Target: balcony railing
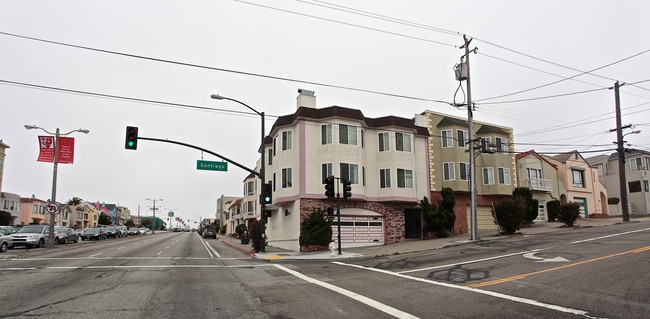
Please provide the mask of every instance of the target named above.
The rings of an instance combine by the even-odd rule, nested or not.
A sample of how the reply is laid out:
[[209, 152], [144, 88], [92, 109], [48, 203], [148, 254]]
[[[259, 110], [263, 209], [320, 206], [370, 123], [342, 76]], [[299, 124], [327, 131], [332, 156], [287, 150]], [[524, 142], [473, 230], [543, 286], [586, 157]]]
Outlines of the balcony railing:
[[551, 180], [541, 179], [528, 179], [527, 182], [528, 187], [532, 190], [538, 190], [550, 192], [553, 188], [552, 187], [552, 182]]

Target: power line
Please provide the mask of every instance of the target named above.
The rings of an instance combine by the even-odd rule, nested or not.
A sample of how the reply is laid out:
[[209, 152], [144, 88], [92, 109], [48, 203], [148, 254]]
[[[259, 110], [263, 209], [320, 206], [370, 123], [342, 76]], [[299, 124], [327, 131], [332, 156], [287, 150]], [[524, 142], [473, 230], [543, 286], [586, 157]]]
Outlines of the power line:
[[546, 99], [560, 97], [575, 95], [593, 92], [610, 89], [604, 86], [604, 88], [600, 88], [582, 91], [573, 92], [553, 95], [544, 96], [525, 99], [514, 100], [502, 101], [493, 102], [475, 103], [478, 105], [489, 105], [498, 104], [515, 103], [533, 101]]
[[452, 103], [445, 101], [397, 94], [358, 88], [349, 87], [338, 85], [319, 82], [296, 79], [255, 73], [221, 68], [170, 60], [139, 55], [84, 46], [48, 40], [32, 37], [9, 33], [0, 31], [0, 35], [3, 35], [47, 43], [104, 53], [128, 57], [183, 66], [230, 73], [276, 80], [327, 87], [374, 94], [399, 98], [421, 101], [439, 103], [450, 105]]

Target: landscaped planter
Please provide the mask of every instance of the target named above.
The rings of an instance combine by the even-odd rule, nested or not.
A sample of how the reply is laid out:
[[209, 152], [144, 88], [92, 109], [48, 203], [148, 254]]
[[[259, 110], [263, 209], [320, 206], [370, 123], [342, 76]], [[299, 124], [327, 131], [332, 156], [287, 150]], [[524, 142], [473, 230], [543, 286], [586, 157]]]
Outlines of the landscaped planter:
[[328, 246], [318, 245], [307, 245], [305, 246], [301, 246], [301, 251], [304, 252], [325, 251], [329, 251], [329, 247]]

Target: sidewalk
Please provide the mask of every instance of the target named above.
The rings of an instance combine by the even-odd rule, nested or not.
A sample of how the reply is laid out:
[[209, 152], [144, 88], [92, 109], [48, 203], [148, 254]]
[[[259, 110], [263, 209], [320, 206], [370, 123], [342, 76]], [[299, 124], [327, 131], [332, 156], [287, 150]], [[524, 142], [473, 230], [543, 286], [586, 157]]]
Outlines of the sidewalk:
[[[251, 252], [252, 248], [251, 244], [241, 244], [240, 239], [227, 236], [218, 235], [218, 239], [226, 245], [249, 254], [252, 258], [263, 259], [271, 261], [285, 259], [316, 260], [331, 260], [355, 258], [385, 256], [431, 250], [474, 242], [469, 239], [469, 234], [462, 234], [443, 238], [424, 240], [415, 239], [387, 245], [347, 248], [342, 249], [342, 254], [338, 256], [338, 249], [333, 256], [329, 250], [307, 253], [290, 251], [267, 245], [264, 253], [257, 253]], [[532, 235], [569, 230], [573, 228], [563, 227], [563, 224], [555, 222], [537, 222], [529, 227], [520, 230], [521, 235]], [[623, 223], [622, 217], [579, 219], [577, 223], [578, 228], [598, 227], [607, 226]], [[482, 233], [478, 235], [480, 241], [505, 239], [512, 236], [500, 236], [495, 233]], [[631, 218], [629, 222], [650, 222], [650, 217], [642, 217], [640, 218]]]

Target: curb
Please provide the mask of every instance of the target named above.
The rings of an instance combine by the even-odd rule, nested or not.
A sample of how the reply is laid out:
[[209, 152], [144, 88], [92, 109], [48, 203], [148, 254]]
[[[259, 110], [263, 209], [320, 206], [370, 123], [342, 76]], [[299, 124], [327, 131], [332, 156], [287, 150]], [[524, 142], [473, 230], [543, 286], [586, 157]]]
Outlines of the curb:
[[253, 258], [257, 258], [256, 254], [253, 252], [240, 247], [229, 243], [220, 239], [217, 239], [226, 245], [230, 247], [238, 250], [248, 254]]

